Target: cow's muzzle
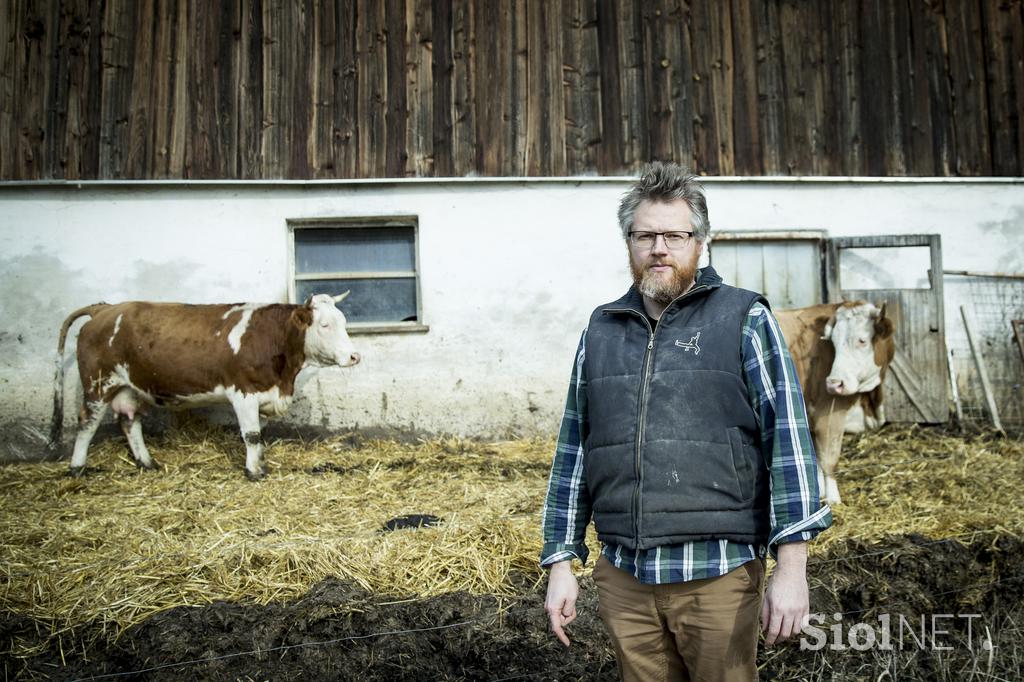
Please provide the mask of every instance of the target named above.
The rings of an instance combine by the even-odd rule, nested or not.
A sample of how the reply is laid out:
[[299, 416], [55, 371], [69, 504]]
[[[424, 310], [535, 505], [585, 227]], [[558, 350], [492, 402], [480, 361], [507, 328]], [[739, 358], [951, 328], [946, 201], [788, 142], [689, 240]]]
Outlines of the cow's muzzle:
[[861, 393], [865, 393], [874, 389], [880, 384], [880, 375], [874, 375], [869, 377], [854, 381], [848, 381], [841, 378], [830, 377], [826, 378], [826, 390], [829, 394], [839, 396], [849, 396]]
[[851, 395], [855, 393], [857, 387], [850, 385], [842, 379], [828, 377], [826, 380], [826, 389], [829, 394], [841, 396], [846, 395]]

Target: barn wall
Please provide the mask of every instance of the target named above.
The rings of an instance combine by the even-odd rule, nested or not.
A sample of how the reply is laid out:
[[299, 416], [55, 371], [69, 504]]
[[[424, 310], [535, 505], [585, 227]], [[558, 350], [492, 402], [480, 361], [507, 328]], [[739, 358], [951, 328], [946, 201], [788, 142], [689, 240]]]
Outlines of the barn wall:
[[[284, 301], [287, 294], [287, 219], [331, 216], [416, 215], [419, 219], [422, 304], [427, 333], [355, 336], [364, 361], [353, 369], [327, 371], [308, 385], [288, 418], [293, 423], [338, 428], [388, 428], [489, 437], [553, 434], [563, 401], [573, 350], [591, 307], [620, 295], [627, 285], [626, 258], [613, 216], [625, 179], [528, 182], [418, 182], [378, 184], [64, 186], [0, 187], [0, 433], [32, 443], [48, 430], [56, 336], [62, 320], [73, 309], [93, 302], [144, 299], [197, 302]], [[714, 230], [817, 228], [833, 236], [900, 233], [939, 233], [942, 237], [946, 268], [1024, 272], [1024, 184], [1015, 181], [923, 182], [816, 182], [710, 179], [707, 184], [711, 219]], [[7, 452], [32, 457], [42, 451], [24, 444]], [[78, 381], [69, 378], [69, 398]]]
[[269, 0], [6, 0], [0, 9], [0, 179], [101, 178], [334, 178], [616, 175], [653, 158], [674, 159], [712, 175], [1024, 176], [1024, 12], [1020, 0], [842, 1], [740, 0], [717, 2], [677, 0], [299, 0], [284, 2]]

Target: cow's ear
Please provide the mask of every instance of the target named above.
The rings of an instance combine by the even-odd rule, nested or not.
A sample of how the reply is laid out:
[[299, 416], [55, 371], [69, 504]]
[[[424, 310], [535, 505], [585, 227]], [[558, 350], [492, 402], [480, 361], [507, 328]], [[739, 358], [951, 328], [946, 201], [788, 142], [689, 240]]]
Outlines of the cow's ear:
[[892, 336], [895, 330], [895, 326], [892, 320], [881, 316], [874, 324], [874, 334], [876, 338], [886, 339]]
[[820, 316], [815, 319], [814, 324], [815, 329], [820, 331], [821, 335], [820, 338], [825, 340], [830, 339], [834, 323], [834, 318], [827, 316]]
[[307, 306], [296, 307], [292, 314], [292, 321], [297, 327], [304, 328], [312, 326], [313, 322], [313, 312], [307, 303]]

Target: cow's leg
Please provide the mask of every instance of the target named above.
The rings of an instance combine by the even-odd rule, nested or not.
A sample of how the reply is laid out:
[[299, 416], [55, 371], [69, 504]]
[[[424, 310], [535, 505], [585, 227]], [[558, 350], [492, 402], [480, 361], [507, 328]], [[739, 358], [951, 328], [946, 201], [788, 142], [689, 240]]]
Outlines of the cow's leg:
[[231, 396], [231, 403], [237, 416], [242, 437], [246, 446], [246, 476], [251, 480], [259, 480], [265, 476], [265, 471], [262, 464], [263, 442], [260, 428], [259, 403], [256, 396], [236, 393]]
[[150, 470], [155, 470], [160, 469], [158, 465], [151, 457], [143, 438], [141, 419], [137, 414], [132, 417], [122, 417], [120, 421], [121, 427], [125, 435], [137, 466], [143, 469]]
[[874, 429], [878, 429], [885, 425], [886, 421], [885, 412], [885, 408], [884, 403], [876, 405], [875, 410], [875, 418], [872, 423], [869, 424], [869, 428]]
[[841, 451], [843, 430], [846, 418], [846, 409], [827, 409], [820, 410], [814, 427], [815, 443], [817, 447], [817, 459], [820, 473], [823, 484], [819, 491], [826, 503], [836, 505], [842, 503], [835, 477], [835, 471]]
[[879, 428], [885, 424], [884, 401], [884, 392], [881, 384], [866, 394], [863, 399], [864, 405], [870, 409], [865, 409], [865, 425], [868, 430], [873, 430]]
[[131, 388], [125, 387], [119, 391], [111, 402], [111, 407], [119, 419], [122, 430], [125, 435], [137, 466], [149, 470], [154, 470], [159, 468], [152, 459], [144, 442], [142, 432], [140, 402], [137, 395]]
[[833, 506], [841, 504], [841, 498], [836, 479], [832, 476], [827, 476], [825, 480], [825, 501], [831, 506]]
[[101, 400], [95, 400], [83, 406], [80, 416], [80, 426], [77, 434], [69, 470], [71, 476], [80, 476], [84, 473], [89, 445], [109, 407], [107, 403]]

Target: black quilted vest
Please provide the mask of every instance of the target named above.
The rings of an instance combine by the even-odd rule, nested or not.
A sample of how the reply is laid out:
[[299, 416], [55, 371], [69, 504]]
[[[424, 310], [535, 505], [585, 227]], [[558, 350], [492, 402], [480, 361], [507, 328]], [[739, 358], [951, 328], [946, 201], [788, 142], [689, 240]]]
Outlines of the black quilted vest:
[[585, 436], [585, 481], [593, 503], [595, 525], [600, 540], [639, 550], [701, 539], [725, 539], [747, 543], [765, 543], [770, 528], [768, 471], [761, 449], [759, 431], [742, 372], [742, 327], [753, 302], [768, 303], [757, 293], [724, 285], [712, 268], [704, 268], [695, 287], [668, 305], [652, 334], [639, 292], [633, 287], [617, 301], [598, 307], [591, 316], [585, 342], [585, 365], [588, 426]]

